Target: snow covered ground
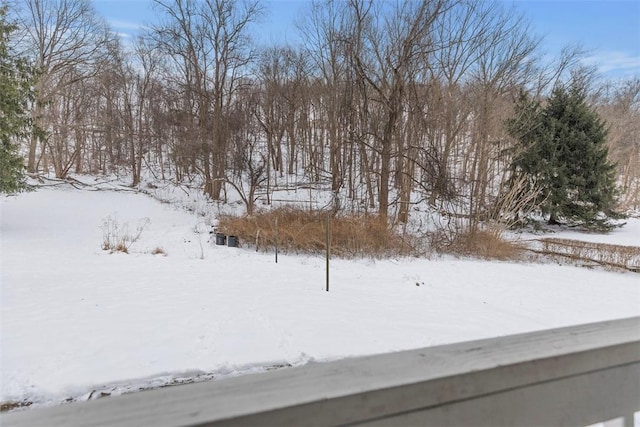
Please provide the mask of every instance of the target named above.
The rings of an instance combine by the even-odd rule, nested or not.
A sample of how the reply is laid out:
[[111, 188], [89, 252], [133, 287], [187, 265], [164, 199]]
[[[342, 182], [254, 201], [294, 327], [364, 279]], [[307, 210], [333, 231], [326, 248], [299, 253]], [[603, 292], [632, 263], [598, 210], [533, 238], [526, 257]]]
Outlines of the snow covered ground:
[[[166, 384], [258, 371], [267, 367], [294, 365], [360, 355], [380, 353], [640, 315], [640, 282], [638, 274], [600, 271], [550, 264], [491, 262], [451, 259], [331, 260], [331, 292], [325, 292], [325, 265], [322, 256], [281, 255], [277, 265], [272, 254], [257, 253], [249, 249], [218, 246], [209, 242], [210, 223], [215, 215], [202, 206], [191, 212], [138, 193], [80, 190], [65, 186], [0, 199], [1, 223], [1, 348], [0, 401], [29, 401], [37, 404], [56, 404], [67, 399], [87, 399], [103, 392], [113, 394]], [[132, 244], [127, 254], [102, 251], [104, 221], [128, 227], [129, 234], [135, 234], [137, 226], [145, 225], [138, 241]], [[607, 236], [607, 243], [640, 242], [640, 219]], [[158, 247], [167, 254], [152, 255]]]
[[551, 232], [539, 233], [535, 234], [529, 232], [521, 233], [520, 236], [525, 239], [534, 239], [546, 237], [564, 239], [578, 240], [588, 242], [609, 244], [627, 246], [640, 246], [640, 218], [635, 218], [631, 217], [617, 222], [625, 225], [619, 228], [615, 228], [607, 233], [590, 233], [568, 228], [550, 228]]

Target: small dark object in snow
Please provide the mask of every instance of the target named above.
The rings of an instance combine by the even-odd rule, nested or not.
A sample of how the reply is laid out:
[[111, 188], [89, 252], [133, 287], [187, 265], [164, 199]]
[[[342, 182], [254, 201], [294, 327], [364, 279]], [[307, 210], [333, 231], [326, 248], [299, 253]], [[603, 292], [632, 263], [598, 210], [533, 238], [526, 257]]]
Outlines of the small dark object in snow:
[[227, 236], [225, 234], [221, 233], [216, 233], [216, 245], [225, 245], [227, 240]]

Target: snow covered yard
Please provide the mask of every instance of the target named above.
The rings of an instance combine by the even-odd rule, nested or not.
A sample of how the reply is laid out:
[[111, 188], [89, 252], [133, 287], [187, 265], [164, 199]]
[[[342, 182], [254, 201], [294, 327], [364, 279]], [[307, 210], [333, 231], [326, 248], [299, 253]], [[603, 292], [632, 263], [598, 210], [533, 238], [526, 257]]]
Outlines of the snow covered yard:
[[[209, 242], [209, 229], [204, 218], [141, 194], [44, 187], [36, 192], [0, 199], [1, 218], [1, 401], [29, 401], [38, 404], [55, 404], [67, 399], [86, 399], [102, 391], [114, 394], [169, 383], [256, 371], [272, 366], [295, 365], [360, 355], [380, 353], [640, 315], [640, 284], [639, 275], [546, 264], [506, 263], [455, 259], [331, 260], [331, 292], [325, 292], [324, 259], [319, 256], [281, 255], [276, 265], [272, 256], [247, 249], [217, 246]], [[127, 254], [103, 252], [103, 224], [111, 218], [134, 234], [136, 227], [150, 220]], [[640, 241], [638, 220], [631, 220], [632, 225], [609, 236], [613, 243]], [[151, 254], [159, 247], [167, 256]]]

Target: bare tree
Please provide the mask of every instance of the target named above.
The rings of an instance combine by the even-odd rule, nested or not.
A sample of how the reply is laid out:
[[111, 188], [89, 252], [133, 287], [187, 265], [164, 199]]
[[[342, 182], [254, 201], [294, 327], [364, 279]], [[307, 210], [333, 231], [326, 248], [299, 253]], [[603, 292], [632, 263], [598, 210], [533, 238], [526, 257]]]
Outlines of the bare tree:
[[423, 161], [432, 164], [422, 169], [429, 174], [427, 178], [430, 182], [430, 205], [435, 205], [436, 200], [451, 199], [456, 192], [455, 173], [460, 147], [465, 144], [465, 135], [470, 120], [471, 106], [464, 89], [464, 85], [474, 65], [485, 52], [486, 48], [483, 44], [491, 27], [493, 15], [496, 11], [498, 4], [472, 0], [459, 1], [448, 13], [442, 14], [435, 24], [435, 37], [438, 48], [432, 53], [428, 79], [422, 87], [428, 87], [428, 92], [420, 91], [414, 98], [425, 103], [423, 109], [430, 112], [424, 115], [424, 126], [430, 130], [428, 158]]
[[482, 52], [471, 70], [472, 74], [469, 86], [473, 99], [473, 113], [474, 117], [471, 142], [466, 151], [463, 163], [463, 170], [468, 186], [466, 190], [469, 198], [468, 213], [473, 231], [488, 207], [488, 196], [497, 193], [500, 183], [495, 179], [500, 177], [497, 167], [500, 153], [507, 147], [501, 147], [500, 142], [506, 140], [503, 123], [510, 113], [509, 100], [504, 97], [516, 88], [522, 87], [530, 76], [530, 58], [537, 48], [539, 40], [531, 35], [532, 31], [529, 24], [523, 16], [516, 15], [512, 11], [499, 9], [492, 14], [480, 47]]
[[163, 24], [155, 26], [152, 32], [160, 50], [173, 59], [174, 71], [178, 73], [189, 108], [188, 114], [192, 115], [198, 131], [198, 144], [201, 149], [200, 159], [205, 186], [204, 192], [219, 201], [225, 174], [228, 134], [226, 123], [235, 92], [242, 81], [242, 77], [253, 56], [250, 46], [248, 28], [261, 15], [261, 7], [258, 1], [214, 0], [153, 0], [166, 19]]
[[313, 2], [306, 19], [298, 24], [298, 29], [304, 40], [306, 53], [310, 60], [311, 68], [316, 71], [311, 74], [318, 84], [315, 88], [314, 99], [314, 111], [322, 118], [321, 140], [316, 143], [316, 149], [321, 150], [326, 141], [328, 148], [328, 169], [322, 164], [318, 164], [317, 160], [325, 160], [324, 155], [319, 159], [315, 159], [316, 169], [327, 171], [331, 181], [331, 190], [336, 196], [344, 184], [344, 167], [341, 155], [342, 144], [344, 137], [340, 123], [344, 122], [341, 107], [346, 104], [344, 98], [347, 93], [346, 83], [349, 65], [345, 53], [345, 40], [349, 26], [346, 2], [328, 0]]
[[277, 173], [273, 176], [277, 179], [277, 175], [283, 173], [283, 155], [282, 142], [286, 128], [285, 120], [287, 115], [285, 111], [286, 107], [283, 95], [284, 88], [287, 84], [288, 77], [286, 71], [286, 48], [274, 48], [265, 49], [260, 56], [257, 75], [261, 86], [260, 107], [255, 111], [256, 117], [266, 137], [269, 163], [267, 167], [267, 174], [268, 186], [270, 182], [270, 173], [272, 169]]
[[141, 37], [136, 40], [134, 48], [135, 61], [138, 71], [130, 65], [126, 74], [130, 75], [133, 81], [133, 88], [129, 90], [134, 93], [134, 100], [127, 103], [133, 111], [130, 115], [132, 123], [131, 128], [133, 129], [130, 150], [130, 162], [132, 170], [132, 186], [138, 185], [141, 179], [142, 163], [145, 152], [150, 149], [152, 135], [151, 124], [153, 117], [150, 95], [157, 77], [160, 60], [158, 53], [146, 38]]
[[372, 92], [370, 99], [380, 110], [379, 123], [372, 130], [374, 138], [374, 149], [380, 160], [379, 176], [378, 206], [380, 218], [383, 223], [387, 222], [389, 203], [389, 189], [391, 174], [391, 161], [398, 142], [397, 128], [404, 111], [407, 87], [419, 69], [425, 67], [426, 60], [435, 49], [433, 32], [435, 23], [439, 16], [451, 8], [453, 2], [446, 0], [440, 0], [428, 2], [400, 2], [391, 12], [383, 13], [374, 9], [382, 6], [366, 0], [351, 0], [349, 4], [354, 21], [354, 31], [351, 37], [352, 47], [350, 51], [353, 56], [357, 74]]
[[640, 205], [640, 78], [630, 78], [617, 84], [607, 83], [602, 90], [603, 94], [595, 101], [598, 113], [606, 120], [609, 129], [608, 136], [609, 154], [613, 164], [617, 164], [618, 182], [622, 192], [620, 199], [621, 207], [625, 209], [637, 209]]
[[[17, 11], [21, 25], [25, 32], [24, 46], [34, 57], [34, 62], [39, 72], [39, 78], [36, 85], [37, 98], [33, 110], [33, 120], [42, 129], [51, 133], [55, 124], [50, 122], [48, 109], [59, 95], [63, 93], [70, 87], [97, 74], [97, 65], [105, 54], [104, 46], [112, 37], [106, 23], [97, 16], [89, 0], [24, 0], [22, 7]], [[27, 167], [30, 172], [35, 172], [37, 168], [37, 151], [39, 142], [46, 143], [34, 135], [30, 141]], [[60, 153], [70, 151], [62, 147], [48, 147], [51, 153]], [[65, 163], [67, 159], [60, 159], [60, 163]]]

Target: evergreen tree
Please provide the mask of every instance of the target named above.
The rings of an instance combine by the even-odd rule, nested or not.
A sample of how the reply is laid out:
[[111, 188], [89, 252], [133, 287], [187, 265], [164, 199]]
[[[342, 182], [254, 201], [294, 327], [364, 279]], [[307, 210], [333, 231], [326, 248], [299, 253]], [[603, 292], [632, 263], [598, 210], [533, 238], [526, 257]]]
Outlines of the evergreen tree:
[[589, 227], [604, 225], [599, 218], [600, 213], [614, 215], [613, 208], [616, 202], [615, 168], [608, 160], [608, 149], [606, 143], [607, 132], [605, 124], [586, 102], [585, 90], [578, 84], [574, 84], [568, 89], [561, 87], [554, 89], [545, 107], [523, 95], [516, 106], [516, 115], [507, 122], [507, 130], [519, 143], [519, 151], [511, 165], [513, 176], [527, 175], [531, 184], [542, 188], [540, 202], [544, 213], [548, 215], [550, 225], [562, 221], [572, 224], [582, 224]]
[[30, 130], [30, 123], [28, 111], [28, 105], [33, 95], [31, 87], [33, 73], [25, 60], [16, 56], [10, 45], [10, 38], [16, 27], [12, 24], [7, 22], [7, 6], [3, 4], [0, 8], [0, 193], [12, 193], [21, 191], [27, 188], [25, 181], [23, 158], [18, 153], [17, 139], [26, 135]]

